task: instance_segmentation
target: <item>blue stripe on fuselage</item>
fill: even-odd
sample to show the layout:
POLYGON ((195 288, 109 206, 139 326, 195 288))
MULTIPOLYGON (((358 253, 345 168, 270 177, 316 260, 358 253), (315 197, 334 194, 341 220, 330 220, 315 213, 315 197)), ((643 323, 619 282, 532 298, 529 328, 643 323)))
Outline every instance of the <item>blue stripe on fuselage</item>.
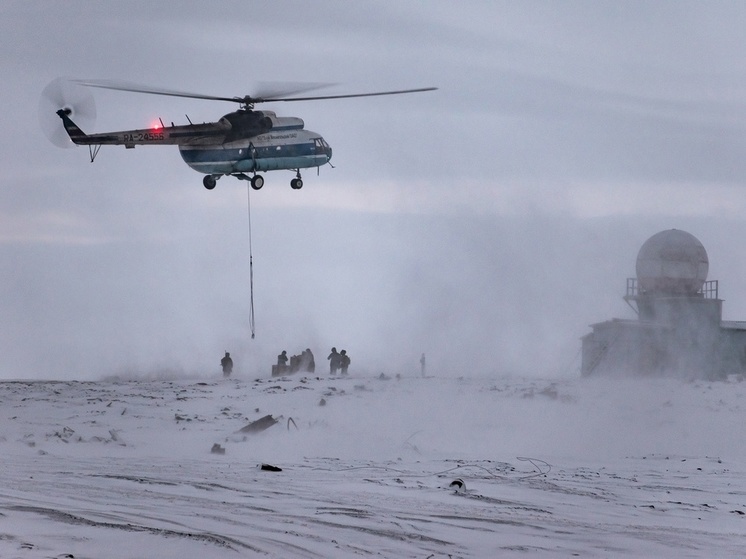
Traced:
POLYGON ((326 154, 317 152, 314 143, 303 143, 278 146, 262 146, 252 149, 247 147, 237 148, 227 148, 219 147, 199 148, 192 146, 180 146, 180 153, 183 159, 190 167, 199 172, 209 174, 226 174, 236 172, 247 172, 316 167, 326 164, 329 160, 326 154))
POLYGON ((314 143, 305 143, 277 146, 230 148, 216 147, 212 146, 208 147, 180 146, 180 153, 186 163, 224 162, 255 158, 293 157, 309 155, 316 154, 314 143))

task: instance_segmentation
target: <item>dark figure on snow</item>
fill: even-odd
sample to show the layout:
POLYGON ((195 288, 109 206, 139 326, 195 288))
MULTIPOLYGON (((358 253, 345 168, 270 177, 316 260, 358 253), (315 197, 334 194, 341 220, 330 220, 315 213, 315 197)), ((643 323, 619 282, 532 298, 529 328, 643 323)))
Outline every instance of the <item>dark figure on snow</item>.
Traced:
POLYGON ((301 354, 301 366, 302 370, 311 373, 315 373, 315 362, 313 354, 309 347, 301 354))
POLYGON ((291 373, 295 373, 299 371, 300 367, 301 357, 298 355, 293 355, 290 359, 290 371, 291 373))
POLYGON ((340 353, 340 367, 342 375, 346 375, 351 361, 344 348, 340 353))
POLYGON ((328 357, 330 364, 330 374, 335 375, 339 369, 341 362, 341 356, 337 351, 335 347, 332 347, 331 352, 328 357))
POLYGON ((425 377, 426 371, 426 358, 424 353, 423 352, 420 359, 421 369, 421 374, 424 378, 425 377))
POLYGON ((228 351, 226 351, 224 356, 221 360, 221 365, 224 377, 229 377, 232 372, 233 366, 233 362, 228 351))
POLYGON ((277 360, 277 364, 279 368, 284 369, 287 363, 288 359, 286 350, 284 350, 278 355, 277 360))

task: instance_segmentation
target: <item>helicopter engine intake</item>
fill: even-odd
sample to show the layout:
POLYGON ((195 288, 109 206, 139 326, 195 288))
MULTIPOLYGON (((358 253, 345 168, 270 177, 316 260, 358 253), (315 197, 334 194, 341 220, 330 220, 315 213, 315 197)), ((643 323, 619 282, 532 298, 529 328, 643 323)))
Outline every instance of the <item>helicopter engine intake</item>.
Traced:
POLYGON ((299 130, 304 128, 305 124, 302 118, 294 117, 279 117, 272 111, 257 111, 264 116, 263 122, 266 118, 271 124, 270 128, 274 131, 281 130, 299 130))

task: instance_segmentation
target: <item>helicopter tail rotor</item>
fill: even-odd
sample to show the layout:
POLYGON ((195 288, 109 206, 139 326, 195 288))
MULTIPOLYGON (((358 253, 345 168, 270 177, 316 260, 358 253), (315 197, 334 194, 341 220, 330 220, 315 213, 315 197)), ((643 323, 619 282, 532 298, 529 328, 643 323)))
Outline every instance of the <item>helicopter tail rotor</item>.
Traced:
POLYGON ((42 93, 38 108, 38 115, 41 128, 49 140, 59 147, 66 148, 75 146, 65 129, 56 111, 62 110, 83 129, 91 127, 95 121, 96 115, 95 102, 93 96, 87 88, 71 80, 63 78, 57 78, 46 86, 42 93))

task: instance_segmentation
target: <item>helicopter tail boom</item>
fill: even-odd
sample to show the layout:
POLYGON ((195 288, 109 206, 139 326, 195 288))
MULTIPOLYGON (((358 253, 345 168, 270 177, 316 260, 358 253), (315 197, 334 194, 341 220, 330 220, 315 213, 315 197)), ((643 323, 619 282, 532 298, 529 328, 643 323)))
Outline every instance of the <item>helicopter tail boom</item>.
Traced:
POLYGON ((229 122, 221 122, 204 124, 162 127, 93 134, 86 134, 76 125, 64 110, 60 110, 56 113, 62 119, 64 127, 73 142, 78 145, 123 145, 129 148, 139 145, 192 145, 221 144, 232 128, 229 122))

